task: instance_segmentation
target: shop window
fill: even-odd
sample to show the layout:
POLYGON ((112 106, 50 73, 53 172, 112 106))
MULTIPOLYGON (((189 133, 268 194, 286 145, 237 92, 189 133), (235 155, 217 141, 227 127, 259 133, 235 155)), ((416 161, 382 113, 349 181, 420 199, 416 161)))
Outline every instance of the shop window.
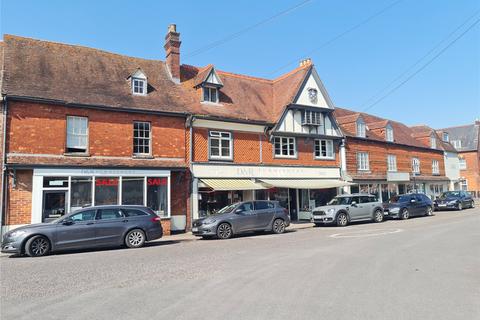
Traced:
POLYGON ((66 213, 66 195, 67 191, 63 190, 57 191, 47 190, 43 192, 43 222, 48 222, 61 217, 66 213))
POLYGON ((358 170, 367 171, 369 170, 369 157, 368 153, 364 152, 358 152, 357 155, 357 168, 358 170))
POLYGON ((67 130, 66 153, 87 153, 88 143, 88 117, 67 116, 67 130))
POLYGON ((296 147, 295 138, 291 137, 276 137, 274 138, 274 142, 275 156, 278 157, 296 157, 296 147))
POLYGON ((70 201, 71 211, 74 211, 83 207, 90 206, 92 205, 92 177, 71 177, 71 188, 70 195, 71 193, 70 201))
POLYGON ((255 190, 255 199, 258 200, 268 200, 268 190, 264 190, 260 189, 261 190, 255 190))
POLYGON ((325 159, 332 159, 334 158, 333 141, 331 140, 320 140, 316 139, 314 143, 315 149, 315 156, 316 158, 325 159))
POLYGON ((299 203, 299 210, 305 212, 307 212, 311 211, 310 208, 310 201, 309 190, 307 189, 300 189, 299 192, 299 198, 300 196, 299 203))
POLYGON ((167 191, 168 185, 168 179, 165 177, 147 177, 147 206, 156 212, 160 216, 166 217, 169 215, 168 208, 168 195, 167 191))
POLYGON ((352 185, 350 188, 351 193, 353 194, 355 193, 359 193, 359 185, 352 185))
POLYGON ((230 132, 210 131, 209 134, 209 149, 211 159, 217 159, 232 160, 233 158, 232 152, 233 142, 232 135, 230 132))
POLYGON ((68 177, 44 177, 43 180, 43 187, 46 188, 67 188, 68 186, 68 177))
POLYGON ((144 177, 122 177, 122 205, 144 205, 144 177))
POLYGON ((114 205, 118 204, 118 193, 119 177, 97 177, 95 180, 95 205, 114 205))
POLYGON ((133 151, 134 155, 150 155, 151 151, 151 127, 150 122, 134 122, 133 143, 133 151))

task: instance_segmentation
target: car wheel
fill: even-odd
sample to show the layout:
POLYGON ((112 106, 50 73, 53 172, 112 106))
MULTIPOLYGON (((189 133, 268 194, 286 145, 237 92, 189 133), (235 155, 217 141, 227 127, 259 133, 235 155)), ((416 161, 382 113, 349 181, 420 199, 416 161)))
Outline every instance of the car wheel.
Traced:
POLYGON ((338 226, 342 227, 347 226, 348 222, 348 218, 347 214, 342 212, 337 215, 336 222, 337 226, 338 226))
POLYGON ((431 216, 433 215, 433 211, 431 207, 429 205, 426 210, 426 216, 431 216))
POLYGON ((314 226, 317 227, 321 227, 321 224, 319 223, 315 223, 314 226))
POLYGON ((218 226, 217 231, 217 237, 220 239, 228 239, 232 237, 233 233, 231 226, 227 223, 222 223, 218 226))
POLYGON ((459 211, 463 210, 463 207, 461 202, 460 201, 457 205, 457 210, 459 211))
POLYGON ((470 206, 470 208, 475 208, 475 204, 473 200, 472 199, 470 206))
POLYGON ((278 234, 284 233, 285 229, 285 222, 281 219, 275 219, 273 223, 272 229, 273 233, 278 234))
POLYGON ((130 231, 129 231, 125 237, 125 243, 128 248, 138 248, 143 246, 146 240, 145 234, 143 230, 139 229, 134 229, 130 231))
POLYGON ((384 212, 383 214, 382 210, 377 209, 374 213, 374 222, 379 223, 383 221, 384 219, 384 212))
POLYGON ((400 215, 400 219, 403 220, 409 219, 409 213, 408 209, 404 208, 401 212, 400 215))
POLYGON ((29 239, 26 243, 25 248, 25 252, 28 256, 33 257, 45 256, 46 255, 50 252, 51 248, 49 240, 46 237, 38 235, 40 236, 35 236, 29 239))

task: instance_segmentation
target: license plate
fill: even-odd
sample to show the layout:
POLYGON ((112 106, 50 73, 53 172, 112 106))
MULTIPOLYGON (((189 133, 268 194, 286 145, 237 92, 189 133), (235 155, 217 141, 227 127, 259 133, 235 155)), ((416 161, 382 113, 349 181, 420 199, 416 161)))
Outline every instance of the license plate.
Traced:
POLYGON ((198 228, 197 227, 193 227, 195 228, 192 228, 192 232, 198 232, 198 228))
POLYGON ((437 206, 441 207, 445 207, 448 205, 444 204, 440 204, 437 206))

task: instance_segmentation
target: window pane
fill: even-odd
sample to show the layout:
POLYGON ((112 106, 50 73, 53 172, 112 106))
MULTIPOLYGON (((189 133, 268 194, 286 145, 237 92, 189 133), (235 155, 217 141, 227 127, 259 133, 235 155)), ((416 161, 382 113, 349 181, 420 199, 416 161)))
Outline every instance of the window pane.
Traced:
POLYGON ((122 177, 122 205, 144 205, 144 177, 122 177))
POLYGON ((123 218, 123 214, 121 210, 119 209, 101 209, 100 211, 99 209, 97 216, 97 220, 107 220, 123 218))
POLYGON ((209 88, 203 88, 204 97, 203 98, 204 101, 210 101, 210 93, 209 88))
POLYGON ((49 188, 68 187, 68 177, 44 177, 43 180, 43 187, 45 188, 49 188))
POLYGON ((147 177, 147 206, 156 212, 160 216, 168 216, 167 208, 168 210, 167 195, 167 183, 168 181, 166 177, 147 177))
POLYGON ((74 221, 78 222, 85 221, 89 221, 94 219, 95 215, 95 210, 86 210, 88 211, 83 211, 79 213, 72 215, 71 218, 74 221))
POLYGON ((146 216, 147 214, 147 213, 141 210, 135 209, 123 209, 123 211, 124 215, 128 217, 135 216, 146 216))
POLYGON ((217 102, 217 89, 212 89, 214 88, 210 89, 211 98, 211 102, 217 102))
POLYGON ((211 146, 214 147, 218 147, 219 145, 219 139, 215 138, 211 138, 211 146))
POLYGON ((66 140, 67 148, 66 152, 86 152, 87 148, 88 135, 87 130, 88 132, 88 118, 85 117, 69 116, 67 118, 67 135, 66 140))
POLYGON ((92 205, 92 177, 71 177, 71 201, 70 206, 72 211, 79 209, 83 207, 90 206, 92 205))
POLYGON ((118 177, 97 177, 95 180, 95 205, 109 205, 118 204, 118 177))
POLYGON ((220 149, 217 147, 211 147, 210 152, 211 156, 219 156, 220 154, 220 149))
POLYGON ((222 148, 222 156, 225 157, 230 157, 230 149, 228 148, 222 148))

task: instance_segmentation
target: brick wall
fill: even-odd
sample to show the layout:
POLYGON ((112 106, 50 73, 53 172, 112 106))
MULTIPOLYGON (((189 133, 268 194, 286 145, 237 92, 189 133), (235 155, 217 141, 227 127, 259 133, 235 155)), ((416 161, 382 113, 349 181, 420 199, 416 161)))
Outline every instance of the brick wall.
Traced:
POLYGON ((32 184, 33 170, 16 170, 16 177, 15 182, 12 176, 8 176, 8 200, 6 205, 7 209, 6 219, 4 224, 8 225, 27 224, 31 223, 32 209, 32 184))
POLYGON ((468 191, 476 191, 476 193, 480 193, 480 153, 477 151, 472 151, 468 152, 463 152, 459 153, 459 158, 464 158, 466 161, 466 170, 461 170, 460 173, 461 177, 466 179, 468 184, 468 191))
POLYGON ((133 121, 151 121, 152 135, 152 155, 156 157, 177 158, 185 159, 185 118, 98 110, 81 108, 71 108, 60 106, 25 102, 9 101, 8 134, 8 143, 7 148, 8 152, 35 154, 48 154, 61 155, 65 154, 66 134, 66 115, 87 116, 89 120, 89 154, 93 156, 122 156, 131 157, 133 152, 133 121))
POLYGON ((443 151, 424 149, 393 144, 351 138, 347 138, 346 145, 346 150, 347 170, 349 174, 357 174, 357 161, 356 156, 357 152, 367 152, 369 155, 369 160, 370 174, 375 175, 386 175, 387 171, 387 155, 396 155, 397 167, 398 172, 412 172, 412 157, 418 157, 420 161, 420 169, 422 175, 432 175, 432 160, 437 160, 439 163, 440 175, 444 177, 445 173, 443 151))
MULTIPOLYGON (((335 160, 318 160, 314 158, 314 143, 312 139, 296 138, 297 146, 297 151, 298 157, 294 159, 276 158, 274 156, 273 143, 270 142, 264 134, 241 132, 233 132, 233 162, 237 164, 256 164, 287 165, 318 166, 336 167, 340 166, 339 149, 338 143, 335 147, 335 160), (260 158, 260 150, 262 150, 262 155, 260 158)), ((199 162, 208 162, 208 129, 198 128, 194 128, 194 161, 199 162)))

